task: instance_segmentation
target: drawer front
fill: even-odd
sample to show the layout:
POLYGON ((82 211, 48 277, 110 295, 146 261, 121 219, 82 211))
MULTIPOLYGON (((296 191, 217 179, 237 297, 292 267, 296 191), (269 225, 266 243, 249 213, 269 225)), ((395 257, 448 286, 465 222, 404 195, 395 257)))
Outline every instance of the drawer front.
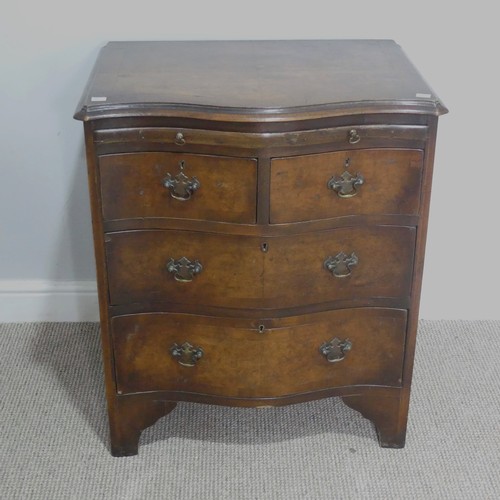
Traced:
POLYGON ((169 230, 164 231, 153 230, 151 231, 128 231, 106 235, 106 247, 110 303, 114 305, 134 302, 165 301, 180 303, 227 307, 254 307, 262 303, 263 281, 262 273, 263 263, 263 254, 260 248, 258 238, 240 236, 169 230), (198 273, 194 267, 196 260, 202 266, 198 273), (172 259, 178 271, 168 267, 172 259), (179 262, 183 257, 187 258, 192 264, 179 262), (178 281, 192 278, 192 281, 178 281))
POLYGON ((391 214, 417 215, 419 210, 420 190, 423 161, 423 154, 422 150, 369 149, 354 151, 343 151, 273 159, 271 165, 271 185, 270 218, 271 223, 282 223, 331 218, 352 215, 391 214))
POLYGON ((345 227, 328 231, 275 238, 269 240, 265 271, 265 291, 269 302, 275 307, 291 307, 315 303, 325 303, 330 301, 390 297, 408 297, 410 292, 416 231, 414 227, 385 226, 345 227))
POLYGON ((105 220, 157 217, 192 219, 244 223, 256 223, 256 193, 257 163, 254 159, 171 153, 150 152, 107 155, 99 157, 103 216, 105 220))
POLYGON ((264 330, 251 320, 238 320, 178 314, 139 314, 112 318, 112 330, 117 388, 122 393, 144 392, 161 390, 199 393, 217 396, 241 398, 269 398, 304 393, 338 387, 360 385, 401 386, 401 382, 406 321, 406 310, 359 308, 274 320, 264 330))
POLYGON ((222 307, 253 308, 282 308, 334 301, 378 297, 404 297, 409 296, 415 239, 415 229, 408 227, 381 226, 343 228, 314 233, 266 238, 168 230, 125 231, 106 235, 106 247, 110 301, 112 305, 140 302, 161 301, 222 307))
POLYGON ((333 149, 354 149, 380 146, 381 143, 386 147, 423 147, 428 136, 428 126, 418 125, 376 124, 372 125, 356 125, 284 132, 235 132, 186 128, 160 127, 148 127, 96 130, 93 138, 98 149, 115 146, 128 147, 141 151, 146 147, 152 148, 156 146, 181 149, 207 147, 236 148, 242 150, 253 150, 275 148, 300 148, 311 146, 327 145, 333 149))

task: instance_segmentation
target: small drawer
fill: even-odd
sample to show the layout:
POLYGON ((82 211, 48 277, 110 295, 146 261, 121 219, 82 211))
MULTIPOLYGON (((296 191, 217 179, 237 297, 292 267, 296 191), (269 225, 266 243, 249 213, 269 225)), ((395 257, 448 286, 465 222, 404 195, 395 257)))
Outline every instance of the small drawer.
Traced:
POLYGON ((344 151, 280 158, 274 158, 271 163, 271 183, 270 222, 275 224, 332 218, 353 215, 419 215, 420 190, 423 162, 423 151, 407 149, 363 149, 365 150, 344 151))
POLYGON ((262 321, 162 313, 140 314, 114 317, 111 323, 117 386, 117 390, 123 394, 153 391, 169 391, 239 398, 272 398, 342 387, 363 385, 400 387, 401 383, 406 324, 406 311, 397 309, 359 308, 262 321))
POLYGON ((133 303, 164 302, 219 307, 246 308, 288 308, 320 303, 376 297, 393 298, 408 297, 410 289, 416 230, 412 227, 386 226, 364 226, 343 228, 319 232, 265 238, 261 237, 168 230, 125 231, 106 235, 106 249, 110 305, 133 303))
POLYGON ((217 221, 252 224, 256 222, 256 193, 257 163, 255 159, 189 154, 156 152, 104 155, 99 157, 99 171, 101 182, 102 207, 104 220, 144 218, 175 218, 217 221))
POLYGON ((166 301, 174 303, 227 307, 257 307, 262 303, 263 285, 263 255, 259 243, 259 238, 242 236, 171 230, 144 230, 106 234, 106 255, 107 261, 110 304, 115 305, 137 302, 166 301))
POLYGON ((265 292, 267 303, 278 308, 297 307, 303 305, 375 298, 407 298, 410 292, 416 233, 415 227, 397 226, 363 226, 342 228, 332 230, 266 239, 268 247, 265 263, 265 292))

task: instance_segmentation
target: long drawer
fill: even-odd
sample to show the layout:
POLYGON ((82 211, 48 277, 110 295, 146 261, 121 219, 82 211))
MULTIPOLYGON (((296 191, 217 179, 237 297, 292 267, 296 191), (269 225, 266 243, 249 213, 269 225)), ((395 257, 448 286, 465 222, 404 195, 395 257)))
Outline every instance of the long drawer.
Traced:
POLYGON ((343 300, 377 297, 408 297, 410 289, 416 229, 412 227, 386 226, 363 226, 342 228, 319 232, 265 238, 248 236, 169 230, 126 231, 106 234, 106 243, 110 304, 115 305, 137 302, 165 301, 174 303, 239 308, 281 308, 343 300))
POLYGON ((237 398, 270 398, 340 387, 358 385, 401 386, 406 324, 406 311, 395 309, 359 308, 270 320, 258 321, 163 313, 120 316, 112 319, 112 329, 117 389, 122 394, 152 391, 168 391, 198 393, 237 398))

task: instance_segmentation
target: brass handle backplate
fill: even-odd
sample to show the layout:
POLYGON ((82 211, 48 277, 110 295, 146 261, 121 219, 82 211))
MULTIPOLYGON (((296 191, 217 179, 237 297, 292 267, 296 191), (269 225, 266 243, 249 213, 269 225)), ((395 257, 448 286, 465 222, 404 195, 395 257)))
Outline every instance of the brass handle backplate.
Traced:
POLYGON ((198 274, 204 269, 200 262, 196 259, 193 263, 187 257, 181 257, 180 259, 176 260, 172 258, 167 262, 167 271, 174 274, 175 280, 181 282, 191 282, 196 274, 198 274))
POLYGON ((199 180, 195 177, 189 178, 185 175, 184 171, 185 161, 179 161, 179 172, 174 178, 169 172, 163 182, 164 186, 170 190, 171 197, 177 200, 186 201, 190 199, 193 193, 201 187, 199 180))
POLYGON ((357 189, 360 186, 364 184, 364 179, 362 175, 358 173, 354 176, 346 170, 342 173, 340 177, 334 176, 327 182, 327 187, 335 191, 340 198, 350 198, 356 196, 358 192, 357 189))
POLYGON ((352 343, 349 339, 341 340, 336 337, 328 342, 323 343, 319 348, 320 352, 324 355, 327 361, 331 363, 342 361, 345 357, 346 352, 350 351, 352 347, 352 343))
POLYGON ((175 137, 174 141, 176 145, 185 145, 186 143, 183 133, 179 132, 178 132, 175 137))
POLYGON ((181 346, 176 343, 171 346, 170 351, 171 355, 177 360, 180 365, 188 367, 194 367, 198 361, 204 355, 204 351, 199 347, 193 347, 189 342, 184 342, 181 346))
POLYGON ((360 142, 361 138, 356 129, 351 129, 348 134, 348 142, 351 144, 355 144, 359 142, 360 142))
POLYGON ((335 277, 339 278, 343 278, 347 277, 351 275, 352 270, 351 268, 357 265, 359 261, 357 255, 353 252, 349 255, 345 254, 343 251, 334 256, 329 256, 324 262, 324 268, 332 273, 335 277))

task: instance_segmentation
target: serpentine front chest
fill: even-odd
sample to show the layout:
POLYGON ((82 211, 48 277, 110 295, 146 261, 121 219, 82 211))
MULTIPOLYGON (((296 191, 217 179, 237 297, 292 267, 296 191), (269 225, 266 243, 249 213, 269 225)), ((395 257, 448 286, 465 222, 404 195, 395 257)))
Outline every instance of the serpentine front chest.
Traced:
POLYGON ((437 119, 446 110, 395 42, 384 40, 317 41, 112 42, 102 49, 75 117, 84 122, 94 234, 112 453, 117 456, 137 454, 140 432, 183 401, 250 407, 273 406, 337 396, 375 423, 382 447, 403 447, 405 439, 427 225, 437 119))

